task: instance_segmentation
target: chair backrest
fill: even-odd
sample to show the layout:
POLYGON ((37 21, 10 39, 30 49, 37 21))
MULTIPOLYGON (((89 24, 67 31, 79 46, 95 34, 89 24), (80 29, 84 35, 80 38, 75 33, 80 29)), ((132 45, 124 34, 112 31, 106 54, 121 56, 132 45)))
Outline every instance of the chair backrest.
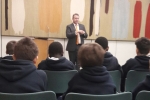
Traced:
POLYGON ((45 91, 41 92, 29 93, 0 93, 0 100, 56 100, 56 96, 54 92, 50 91, 45 91))
POLYGON ((150 91, 142 91, 138 93, 136 97, 136 100, 150 100, 150 91))
POLYGON ((113 80, 116 86, 117 90, 117 92, 120 92, 120 88, 121 78, 121 72, 118 70, 114 70, 116 71, 108 71, 112 77, 113 80))
POLYGON ((77 72, 77 70, 62 71, 49 71, 45 70, 46 73, 48 78, 48 90, 53 91, 56 93, 63 93, 67 90, 68 86, 68 83, 77 72))
POLYGON ((150 72, 138 71, 137 71, 132 70, 128 72, 125 84, 125 91, 131 91, 137 86, 139 82, 143 81, 146 77, 147 74, 150 74, 150 72))
POLYGON ((130 92, 126 92, 122 93, 116 94, 100 95, 96 95, 86 94, 72 93, 68 93, 65 98, 65 100, 132 100, 132 96, 130 92))

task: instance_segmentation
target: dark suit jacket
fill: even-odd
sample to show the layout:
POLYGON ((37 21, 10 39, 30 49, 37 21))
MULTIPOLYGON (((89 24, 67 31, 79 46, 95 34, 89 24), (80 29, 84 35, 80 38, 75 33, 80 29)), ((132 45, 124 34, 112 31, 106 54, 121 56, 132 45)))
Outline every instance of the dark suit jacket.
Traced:
MULTIPOLYGON (((76 49, 76 41, 75 28, 73 23, 69 25, 67 25, 66 30, 66 36, 68 39, 68 43, 66 49, 68 51, 75 51, 76 49)), ((88 35, 87 35, 84 25, 80 24, 79 25, 79 29, 85 31, 85 34, 84 35, 80 35, 81 39, 81 44, 84 44, 84 38, 87 38, 88 35)))

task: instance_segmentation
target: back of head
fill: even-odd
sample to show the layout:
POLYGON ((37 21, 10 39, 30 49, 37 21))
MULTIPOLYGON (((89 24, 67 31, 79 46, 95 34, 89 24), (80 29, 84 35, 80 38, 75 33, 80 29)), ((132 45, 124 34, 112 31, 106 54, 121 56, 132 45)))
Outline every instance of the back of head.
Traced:
POLYGON ((80 48, 78 52, 78 59, 82 67, 91 67, 98 66, 102 66, 103 61, 104 59, 104 55, 105 51, 104 50, 99 44, 95 43, 86 43, 88 44, 83 44, 80 48))
POLYGON ((9 41, 6 46, 6 54, 13 55, 14 53, 14 48, 17 42, 15 41, 9 41))
POLYGON ((63 47, 61 43, 58 42, 54 42, 50 44, 49 47, 49 48, 48 52, 50 57, 55 57, 57 55, 63 56, 63 47))
POLYGON ((104 37, 99 37, 94 41, 97 43, 102 46, 105 51, 108 47, 108 40, 104 37))
POLYGON ((149 39, 145 37, 142 37, 138 39, 135 41, 135 44, 140 54, 147 55, 149 53, 150 49, 150 40, 149 39))
POLYGON ((33 40, 28 37, 25 37, 23 38, 16 43, 14 50, 14 55, 16 59, 28 60, 33 61, 38 55, 38 48, 36 44, 35 44, 33 40))

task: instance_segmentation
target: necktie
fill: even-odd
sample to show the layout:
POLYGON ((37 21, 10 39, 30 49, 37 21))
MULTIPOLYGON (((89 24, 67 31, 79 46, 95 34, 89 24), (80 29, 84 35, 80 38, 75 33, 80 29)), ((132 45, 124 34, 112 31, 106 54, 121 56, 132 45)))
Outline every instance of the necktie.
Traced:
MULTIPOLYGON (((77 34, 76 37, 76 43, 78 46, 79 42, 79 36, 78 35, 80 34, 77 34)), ((78 30, 77 25, 75 25, 75 28, 77 32, 78 30)))

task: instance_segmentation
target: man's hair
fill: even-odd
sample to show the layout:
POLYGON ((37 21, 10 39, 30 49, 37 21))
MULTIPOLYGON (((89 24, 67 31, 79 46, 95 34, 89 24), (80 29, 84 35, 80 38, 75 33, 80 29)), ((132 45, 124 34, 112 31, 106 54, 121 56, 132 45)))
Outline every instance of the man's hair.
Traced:
POLYGON ((73 14, 72 18, 74 18, 75 15, 80 16, 78 15, 80 14, 77 13, 73 14))
POLYGON ((135 41, 135 44, 141 55, 142 54, 147 55, 149 53, 150 49, 150 40, 149 39, 145 37, 142 37, 138 39, 135 41))
POLYGON ((64 55, 62 55, 63 53, 63 47, 61 43, 57 42, 54 42, 50 44, 49 47, 48 52, 50 57, 53 57, 58 54, 62 56, 64 55))
POLYGON ((13 55, 14 53, 14 48, 17 42, 15 41, 9 41, 6 46, 6 54, 13 55))
POLYGON ((99 37, 94 41, 97 43, 102 46, 104 50, 108 48, 108 40, 104 37, 99 37))
POLYGON ((35 44, 33 40, 28 37, 25 37, 23 38, 16 43, 14 50, 14 55, 16 59, 28 60, 33 61, 38 55, 38 48, 36 44, 35 44))
POLYGON ((80 63, 82 68, 83 67, 91 67, 98 66, 102 66, 104 58, 105 51, 104 50, 99 44, 95 43, 85 43, 87 44, 83 44, 80 48, 78 52, 78 60, 80 63))

